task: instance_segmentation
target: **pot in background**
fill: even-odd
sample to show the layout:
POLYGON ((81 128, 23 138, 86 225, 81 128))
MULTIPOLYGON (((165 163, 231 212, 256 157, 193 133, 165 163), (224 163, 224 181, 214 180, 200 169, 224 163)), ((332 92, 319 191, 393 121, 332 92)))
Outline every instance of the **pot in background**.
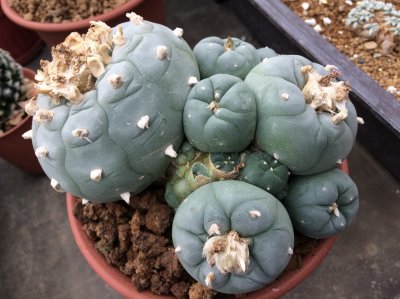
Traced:
POLYGON ((62 23, 49 23, 35 22, 26 20, 15 11, 9 4, 8 0, 1 0, 1 5, 6 16, 13 22, 25 28, 35 31, 46 44, 50 47, 64 41, 67 36, 72 32, 86 33, 90 25, 90 21, 102 21, 111 27, 113 27, 128 20, 125 14, 129 12, 134 12, 142 16, 146 20, 158 23, 164 23, 164 11, 163 0, 130 0, 126 3, 115 8, 103 14, 94 16, 87 19, 62 23))
MULTIPOLYGON (((43 175, 44 173, 38 161, 33 148, 31 140, 26 140, 22 138, 22 134, 31 129, 32 123, 32 116, 26 116, 18 125, 7 131, 4 135, 0 136, 0 157, 22 170, 33 175, 43 175)), ((23 68, 23 73, 24 77, 34 81, 35 72, 32 69, 23 68)))
POLYGON ((8 19, 5 15, 3 11, 0 6, 0 48, 1 48, 11 53, 10 54, 19 64, 24 65, 34 59, 42 50, 44 46, 44 43, 34 31, 24 28, 14 23, 8 19))

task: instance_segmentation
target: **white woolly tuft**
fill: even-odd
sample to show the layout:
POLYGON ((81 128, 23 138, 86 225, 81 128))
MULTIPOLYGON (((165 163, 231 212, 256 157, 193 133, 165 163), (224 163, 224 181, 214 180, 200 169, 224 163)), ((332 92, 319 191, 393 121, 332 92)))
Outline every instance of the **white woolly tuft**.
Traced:
POLYGON ((22 138, 25 139, 32 139, 32 130, 30 130, 22 134, 22 138))
POLYGON ((181 37, 182 37, 184 32, 182 28, 175 28, 173 31, 173 33, 176 35, 174 36, 181 37))
POLYGON ((37 158, 45 158, 48 156, 48 152, 49 153, 47 148, 43 147, 40 147, 35 150, 35 154, 37 158))
POLYGON ((52 188, 56 191, 61 193, 65 191, 61 188, 61 187, 58 181, 53 178, 52 178, 50 183, 52 188))
POLYGON ((137 123, 137 126, 142 129, 149 128, 149 116, 147 115, 144 116, 143 115, 137 123))
POLYGON ((120 196, 122 199, 123 200, 128 204, 130 203, 130 192, 124 192, 126 193, 121 193, 120 196))
POLYGON ((193 85, 197 84, 198 83, 198 79, 194 76, 192 76, 188 78, 188 85, 192 86, 193 85))
POLYGON ((165 150, 165 155, 169 156, 173 158, 176 158, 177 156, 177 152, 174 150, 173 145, 169 145, 165 150))
POLYGON ((90 176, 91 180, 97 182, 101 181, 102 177, 102 173, 103 173, 102 169, 95 169, 90 172, 90 176))
POLYGON ((157 57, 161 60, 166 59, 168 56, 168 49, 167 47, 163 45, 159 45, 159 47, 158 45, 156 49, 157 57))
POLYGON ((213 223, 208 230, 208 234, 209 236, 216 235, 220 235, 220 228, 218 224, 217 223, 213 223))

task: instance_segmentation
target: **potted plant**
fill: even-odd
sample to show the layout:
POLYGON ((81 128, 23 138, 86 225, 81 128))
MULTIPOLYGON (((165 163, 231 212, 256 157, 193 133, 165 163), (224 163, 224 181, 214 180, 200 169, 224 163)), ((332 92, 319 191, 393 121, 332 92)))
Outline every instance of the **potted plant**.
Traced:
MULTIPOLYGON (((129 13, 129 21, 112 28, 101 22, 94 22, 86 34, 71 33, 64 42, 52 49, 53 61, 44 61, 36 77, 39 95, 26 106, 33 118, 32 140, 35 152, 54 189, 58 192, 67 192, 69 219, 78 243, 87 258, 103 278, 108 271, 104 260, 97 265, 98 257, 93 248, 105 255, 108 263, 118 264, 122 272, 138 274, 131 278, 141 291, 151 284, 160 295, 172 290, 174 280, 187 291, 179 292, 179 297, 188 295, 187 283, 196 279, 201 294, 219 292, 228 294, 247 293, 250 298, 264 295, 270 283, 289 284, 280 291, 285 293, 304 278, 293 273, 282 280, 278 278, 294 255, 294 229, 314 239, 329 239, 318 242, 318 253, 310 253, 303 271, 307 274, 320 262, 334 242, 334 236, 350 224, 358 209, 358 191, 349 176, 336 168, 346 158, 354 143, 360 119, 348 97, 350 87, 347 82, 337 81, 338 71, 334 66, 324 67, 300 56, 267 54, 234 38, 203 40, 191 50, 182 37, 183 29, 171 30, 159 24, 148 22, 135 13, 129 13), (76 209, 93 244, 89 245, 72 213, 77 197, 82 198, 76 209), (185 281, 177 278, 177 271, 184 275, 185 271, 192 277, 185 281), (155 257, 152 266, 142 262, 155 257), (143 274, 151 274, 150 278, 144 279, 143 274), (246 72, 241 78, 234 75, 246 72), (108 222, 96 224, 100 219, 108 222), (210 72, 203 75, 206 67, 210 72)), ((114 270, 109 282, 125 295, 137 298, 138 293, 127 286, 127 278, 118 286, 114 270)))
MULTIPOLYGON (((395 177, 400 178, 400 161, 395 149, 400 147, 400 122, 399 113, 400 103, 394 96, 383 88, 372 78, 364 72, 348 57, 342 53, 338 49, 311 26, 305 22, 287 6, 281 1, 264 1, 260 0, 250 1, 239 1, 233 0, 229 2, 244 23, 261 43, 269 45, 280 53, 296 53, 310 58, 322 64, 333 64, 341 68, 343 79, 351 82, 352 88, 350 96, 359 113, 365 120, 365 126, 360 128, 358 138, 380 163, 392 173, 395 177), (248 18, 249 14, 253 17, 248 18)), ((357 1, 349 1, 354 7, 357 1)), ((350 8, 349 4, 343 5, 350 8)))
POLYGON ((23 68, 5 51, 0 48, 0 73, 1 77, 0 114, 0 156, 17 167, 31 174, 44 174, 33 151, 32 145, 29 139, 29 133, 31 126, 31 117, 25 114, 23 107, 28 100, 35 95, 33 84, 35 72, 27 68, 23 68), (28 139, 21 139, 22 134, 28 139))
MULTIPOLYGON (((89 8, 80 13, 79 7, 70 7, 68 11, 77 11, 74 16, 76 20, 71 19, 65 20, 59 19, 63 16, 58 17, 59 20, 53 23, 45 20, 32 20, 32 12, 29 12, 30 17, 25 18, 14 9, 9 0, 0 1, 4 12, 4 13, 11 21, 22 27, 35 31, 46 44, 50 47, 63 41, 70 32, 86 32, 90 25, 90 21, 102 21, 114 26, 122 22, 125 17, 125 13, 132 11, 139 13, 146 18, 155 22, 163 23, 164 19, 163 0, 128 0, 107 11, 105 10, 99 14, 94 15, 90 15, 89 8), (89 14, 87 18, 81 19, 80 16, 81 13, 89 14)), ((49 8, 44 6, 42 9, 46 14, 51 10, 60 10, 60 7, 49 8)), ((19 3, 21 8, 25 10, 29 6, 19 3)), ((38 5, 33 7, 41 7, 38 0, 38 5)))
POLYGON ((11 56, 19 63, 23 65, 30 61, 41 51, 44 46, 44 44, 34 31, 21 27, 14 23, 9 20, 5 15, 0 5, 0 48, 10 52, 11 56))

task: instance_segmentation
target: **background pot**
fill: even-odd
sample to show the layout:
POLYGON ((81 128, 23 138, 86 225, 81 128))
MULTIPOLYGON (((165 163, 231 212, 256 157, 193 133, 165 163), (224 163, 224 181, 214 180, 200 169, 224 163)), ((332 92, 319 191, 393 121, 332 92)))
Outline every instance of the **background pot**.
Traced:
POLYGON ((10 54, 18 63, 23 65, 27 63, 37 56, 44 47, 44 43, 35 32, 22 27, 10 21, 5 15, 1 7, 0 8, 0 48, 1 48, 11 53, 10 54))
MULTIPOLYGON (((16 126, 0 137, 0 157, 2 158, 24 171, 34 175, 43 175, 44 173, 35 155, 31 140, 26 140, 21 137, 22 134, 31 129, 32 121, 32 117, 27 116, 16 126)), ((35 72, 27 68, 23 68, 23 76, 34 81, 35 72)))
MULTIPOLYGON (((82 228, 82 224, 73 214, 73 209, 78 200, 75 196, 67 193, 66 197, 67 211, 69 223, 76 243, 86 260, 96 273, 107 283, 118 292, 126 298, 139 299, 174 298, 170 296, 158 296, 153 294, 148 291, 144 292, 140 292, 133 286, 129 277, 125 275, 116 268, 108 265, 103 255, 97 252, 93 243, 82 228)), ((278 298, 287 293, 298 285, 314 271, 326 256, 334 244, 337 237, 334 236, 329 238, 319 240, 314 252, 310 254, 303 259, 303 264, 301 270, 295 269, 282 273, 275 281, 263 288, 255 292, 251 293, 242 298, 251 299, 256 299, 263 298, 267 299, 278 298)), ((347 160, 342 163, 341 168, 344 172, 348 173, 348 167, 347 160)))
POLYGON ((134 12, 140 15, 147 20, 159 23, 164 23, 164 13, 163 0, 130 0, 126 3, 106 13, 82 20, 63 23, 47 23, 35 22, 26 20, 10 7, 8 0, 1 0, 1 5, 6 16, 15 23, 23 27, 36 31, 37 33, 46 43, 50 47, 63 41, 70 33, 75 31, 81 33, 85 33, 89 27, 89 22, 92 20, 105 22, 112 27, 120 23, 128 21, 127 17, 124 15, 128 12, 134 12))

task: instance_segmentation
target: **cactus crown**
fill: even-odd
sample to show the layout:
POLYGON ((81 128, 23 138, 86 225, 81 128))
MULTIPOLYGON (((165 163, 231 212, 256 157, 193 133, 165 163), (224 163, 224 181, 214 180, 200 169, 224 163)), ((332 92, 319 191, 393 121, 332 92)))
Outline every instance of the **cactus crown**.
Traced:
POLYGON ((6 121, 10 115, 11 112, 16 105, 17 101, 19 100, 23 93, 23 76, 21 70, 21 66, 17 63, 14 60, 9 54, 9 53, 1 49, 0 50, 0 130, 4 130, 6 121))

